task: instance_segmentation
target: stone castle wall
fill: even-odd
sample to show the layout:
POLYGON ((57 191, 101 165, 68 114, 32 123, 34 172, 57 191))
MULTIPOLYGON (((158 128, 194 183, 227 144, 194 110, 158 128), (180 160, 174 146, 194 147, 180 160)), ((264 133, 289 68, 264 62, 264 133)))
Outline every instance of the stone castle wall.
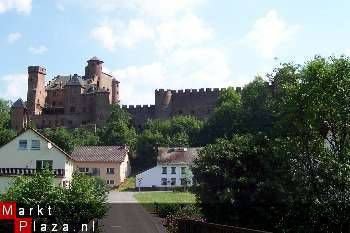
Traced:
MULTIPOLYGON (((170 90, 159 89, 155 90, 155 105, 123 105, 122 108, 130 114, 136 127, 141 128, 144 126, 148 119, 167 119, 174 116, 183 115, 190 115, 202 120, 207 119, 214 110, 220 94, 226 88, 202 88, 200 89, 170 90)), ((237 86, 236 91, 240 93, 241 88, 237 86)))

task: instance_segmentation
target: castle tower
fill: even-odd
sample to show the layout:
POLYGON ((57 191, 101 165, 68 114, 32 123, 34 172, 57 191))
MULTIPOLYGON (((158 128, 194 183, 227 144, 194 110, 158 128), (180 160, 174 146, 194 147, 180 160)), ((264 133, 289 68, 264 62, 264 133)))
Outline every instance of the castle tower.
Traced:
POLYGON ((29 66, 28 69, 28 82, 27 103, 27 107, 28 113, 30 116, 34 115, 40 115, 45 104, 46 93, 45 88, 45 80, 46 70, 44 67, 36 66, 29 66))
POLYGON ((104 62, 95 56, 94 57, 90 59, 86 62, 89 64, 85 67, 85 79, 91 79, 92 81, 92 83, 96 83, 98 88, 99 88, 99 79, 101 78, 102 74, 102 65, 104 62))
POLYGON ((27 123, 27 116, 26 107, 22 99, 18 99, 11 107, 11 127, 18 132, 19 132, 24 128, 26 127, 27 123))
POLYGON ((119 104, 119 81, 117 81, 114 77, 112 80, 112 104, 119 104))
POLYGON ((171 111, 171 104, 172 94, 171 90, 167 90, 165 91, 162 89, 158 90, 155 91, 155 110, 156 118, 164 119, 170 117, 171 111))

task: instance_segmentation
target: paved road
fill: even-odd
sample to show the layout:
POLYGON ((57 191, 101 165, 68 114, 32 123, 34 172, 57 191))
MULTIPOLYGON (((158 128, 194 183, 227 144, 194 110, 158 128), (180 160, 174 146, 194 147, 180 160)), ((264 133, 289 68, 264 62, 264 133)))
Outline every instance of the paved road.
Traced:
POLYGON ((164 228, 157 218, 148 213, 142 206, 138 204, 134 197, 132 192, 116 192, 114 191, 109 194, 109 198, 110 208, 108 213, 106 217, 101 222, 103 226, 102 228, 104 233, 164 233, 166 232, 164 228))

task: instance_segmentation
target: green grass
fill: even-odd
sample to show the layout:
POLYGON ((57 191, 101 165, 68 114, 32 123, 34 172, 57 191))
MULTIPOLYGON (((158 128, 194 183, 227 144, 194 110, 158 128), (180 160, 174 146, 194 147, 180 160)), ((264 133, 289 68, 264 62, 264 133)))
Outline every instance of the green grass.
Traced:
POLYGON ((135 193, 134 197, 135 197, 138 202, 144 204, 151 204, 155 203, 162 204, 175 203, 173 204, 179 203, 179 204, 183 203, 190 204, 197 202, 194 194, 187 192, 141 192, 139 193, 135 193))
POLYGON ((135 189, 135 176, 131 176, 131 177, 126 178, 124 182, 120 185, 119 186, 116 190, 120 192, 125 191, 134 191, 135 189))

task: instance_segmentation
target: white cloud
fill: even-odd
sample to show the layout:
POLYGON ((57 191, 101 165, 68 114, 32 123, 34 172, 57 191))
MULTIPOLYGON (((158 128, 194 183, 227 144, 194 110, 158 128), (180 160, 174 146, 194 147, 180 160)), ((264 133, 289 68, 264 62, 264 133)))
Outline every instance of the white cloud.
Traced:
POLYGON ((31 12, 32 6, 32 0, 0 0, 0 14, 11 10, 15 10, 19 13, 28 14, 31 12))
POLYGON ((99 11, 104 13, 113 12, 117 10, 130 11, 143 16, 160 18, 169 17, 173 17, 173 16, 191 11, 196 7, 206 0, 98 0, 100 1, 92 0, 60 0, 66 4, 76 3, 80 6, 91 8, 99 11))
POLYGON ((117 38, 116 40, 116 35, 114 34, 113 29, 109 26, 105 25, 101 25, 101 26, 94 28, 91 32, 91 37, 101 43, 103 46, 105 48, 112 51, 115 49, 117 38))
POLYGON ((22 36, 22 34, 18 32, 15 32, 8 34, 7 39, 8 43, 12 44, 13 43, 20 39, 22 36))
POLYGON ((223 51, 213 48, 194 48, 190 49, 179 49, 170 54, 166 57, 160 57, 159 61, 150 64, 138 66, 131 66, 116 70, 112 73, 121 81, 120 88, 121 100, 122 104, 146 104, 154 103, 154 90, 158 88, 169 89, 205 88, 210 87, 226 87, 229 85, 236 85, 235 80, 231 79, 231 68, 223 51))
POLYGON ((121 82, 120 90, 121 100, 122 104, 147 104, 154 103, 154 89, 160 86, 163 86, 166 79, 166 75, 163 67, 161 63, 156 62, 150 64, 139 66, 129 66, 124 68, 113 71, 114 76, 121 82))
POLYGON ((1 98, 10 100, 14 101, 18 99, 19 98, 26 99, 27 87, 26 83, 27 81, 27 74, 23 74, 20 73, 16 74, 10 74, 0 77, 1 86, 0 88, 1 92, 0 96, 1 98))
POLYGON ((120 46, 121 47, 133 48, 134 46, 143 41, 151 39, 155 36, 152 28, 146 25, 144 21, 140 19, 133 19, 126 25, 118 21, 115 25, 110 23, 105 23, 93 29, 90 33, 92 38, 96 40, 101 43, 103 47, 111 51, 114 51, 116 47, 120 46))
POLYGON ((213 31, 210 27, 206 26, 204 22, 199 18, 194 15, 187 15, 179 18, 175 18, 171 20, 163 22, 158 26, 157 30, 158 34, 158 38, 156 42, 157 47, 163 50, 168 50, 177 47, 193 46, 194 45, 198 46, 201 43, 209 40, 213 38, 213 31))
POLYGON ((296 34, 301 27, 297 25, 290 25, 281 18, 278 14, 276 10, 270 10, 266 15, 261 18, 257 19, 253 27, 246 37, 246 41, 255 47, 258 52, 265 58, 273 58, 276 54, 277 50, 282 46, 287 44, 293 40, 296 34))
POLYGON ((42 45, 41 45, 37 47, 29 47, 29 49, 28 50, 32 53, 38 55, 42 54, 48 51, 48 48, 46 46, 42 45))
POLYGON ((146 1, 142 0, 133 0, 136 9, 143 14, 147 16, 162 17, 172 17, 178 14, 192 12, 193 9, 198 6, 204 1, 202 0, 178 0, 174 1, 170 0, 169 1, 163 0, 150 0, 146 1))

